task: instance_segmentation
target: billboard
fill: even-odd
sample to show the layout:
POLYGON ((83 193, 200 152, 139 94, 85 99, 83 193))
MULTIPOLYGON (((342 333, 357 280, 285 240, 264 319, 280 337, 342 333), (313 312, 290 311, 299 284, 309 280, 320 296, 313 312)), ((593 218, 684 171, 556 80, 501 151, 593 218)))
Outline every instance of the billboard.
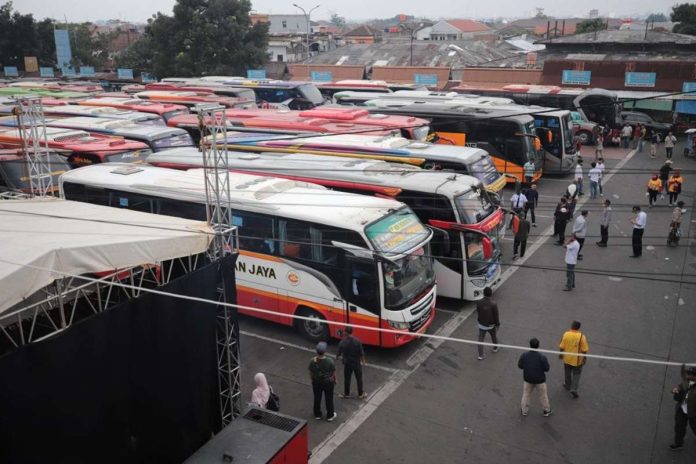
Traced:
POLYGON ((562 70, 562 85, 582 85, 589 86, 591 81, 591 71, 562 70))
POLYGON ((72 55, 69 34, 69 30, 54 29, 54 37, 56 49, 57 63, 58 68, 62 70, 63 74, 71 74, 65 71, 72 68, 72 55))
POLYGON ((54 69, 51 67, 40 67, 39 71, 40 73, 40 77, 46 77, 50 78, 54 77, 54 69))
POLYGON ((80 69, 80 75, 84 77, 92 77, 96 76, 94 67, 88 66, 81 66, 80 69))
POLYGON ((652 72, 625 72, 625 81, 624 85, 627 87, 655 87, 656 81, 656 73, 652 72))
POLYGON ((7 77, 17 77, 19 76, 18 69, 17 67, 11 66, 5 66, 4 69, 4 76, 7 77))
POLYGON ((326 72, 312 71, 311 74, 311 80, 313 81, 324 82, 330 82, 333 80, 333 76, 332 72, 328 71, 326 72))
POLYGON ((251 69, 247 70, 247 78, 252 79, 265 79, 266 77, 266 71, 263 69, 251 69))
POLYGON ((134 78, 133 74, 133 70, 128 68, 119 68, 118 67, 117 72, 118 79, 131 80, 134 78))
POLYGON ((438 84, 438 80, 437 75, 433 74, 414 74, 414 83, 416 84, 430 86, 434 86, 438 84))
POLYGON ((38 61, 37 57, 33 56, 25 56, 24 58, 25 72, 38 72, 39 70, 38 61))

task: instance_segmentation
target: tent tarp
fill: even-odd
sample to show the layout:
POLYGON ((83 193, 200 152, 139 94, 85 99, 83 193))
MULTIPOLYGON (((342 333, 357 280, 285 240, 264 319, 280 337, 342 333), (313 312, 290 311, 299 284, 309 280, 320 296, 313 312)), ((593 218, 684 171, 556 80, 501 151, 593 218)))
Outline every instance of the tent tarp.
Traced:
POLYGON ((0 200, 0 314, 66 274, 75 275, 121 269, 201 253, 207 249, 213 233, 206 223, 177 218, 51 198, 40 199, 0 200))

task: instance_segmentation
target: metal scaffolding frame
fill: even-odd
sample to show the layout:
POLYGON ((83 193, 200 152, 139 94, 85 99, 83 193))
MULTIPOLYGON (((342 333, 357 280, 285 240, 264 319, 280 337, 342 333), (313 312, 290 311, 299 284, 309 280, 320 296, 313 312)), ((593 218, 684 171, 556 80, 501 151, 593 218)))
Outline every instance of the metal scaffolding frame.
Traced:
MULTIPOLYGON (((225 107, 218 105, 201 104, 196 106, 201 134, 201 149, 203 157, 207 211, 207 219, 215 234, 209 253, 212 260, 221 263, 221 259, 231 254, 237 254, 239 249, 237 228, 232 223, 232 209, 230 205, 230 186, 227 144, 227 131, 225 107), (209 143, 204 142, 207 135, 209 143)), ((222 427, 226 426, 241 413, 241 389, 239 331, 236 309, 221 305, 217 309, 217 356, 220 409, 222 427)), ((219 285, 219 301, 229 302, 227 292, 231 285, 219 285)))
POLYGON ((53 184, 46 131, 46 125, 41 97, 27 96, 18 99, 15 112, 19 134, 22 141, 22 149, 24 154, 26 173, 30 186, 30 195, 38 197, 43 197, 53 194, 53 184))

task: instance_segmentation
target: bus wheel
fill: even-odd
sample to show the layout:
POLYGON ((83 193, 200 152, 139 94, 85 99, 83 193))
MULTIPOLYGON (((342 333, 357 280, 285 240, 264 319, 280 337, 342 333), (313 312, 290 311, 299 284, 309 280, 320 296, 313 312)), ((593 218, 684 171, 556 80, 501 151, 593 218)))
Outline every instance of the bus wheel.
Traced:
POLYGON ((295 322, 300 333, 306 338, 314 342, 318 342, 324 340, 328 340, 329 336, 329 330, 328 326, 325 322, 325 318, 317 312, 308 308, 302 308, 296 313, 300 316, 310 318, 308 319, 299 319, 295 322))

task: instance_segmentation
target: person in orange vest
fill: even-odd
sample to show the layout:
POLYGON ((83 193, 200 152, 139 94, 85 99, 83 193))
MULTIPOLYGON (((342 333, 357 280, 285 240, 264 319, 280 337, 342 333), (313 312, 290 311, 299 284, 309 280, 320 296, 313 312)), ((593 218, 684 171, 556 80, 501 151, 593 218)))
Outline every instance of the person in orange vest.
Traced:
POLYGON ((683 180, 680 170, 674 170, 667 183, 667 189, 669 196, 669 205, 672 206, 676 204, 678 197, 682 190, 683 180))
POLYGON ((657 202, 657 197, 662 189, 662 182, 659 178, 657 174, 653 174, 652 178, 648 181, 647 188, 647 192, 649 199, 649 206, 652 207, 653 203, 657 202))
POLYGON ((518 259, 518 249, 520 252, 519 257, 524 257, 526 249, 527 240, 530 229, 530 222, 523 216, 518 214, 513 217, 513 230, 514 234, 513 251, 513 255, 512 259, 513 261, 518 259))

